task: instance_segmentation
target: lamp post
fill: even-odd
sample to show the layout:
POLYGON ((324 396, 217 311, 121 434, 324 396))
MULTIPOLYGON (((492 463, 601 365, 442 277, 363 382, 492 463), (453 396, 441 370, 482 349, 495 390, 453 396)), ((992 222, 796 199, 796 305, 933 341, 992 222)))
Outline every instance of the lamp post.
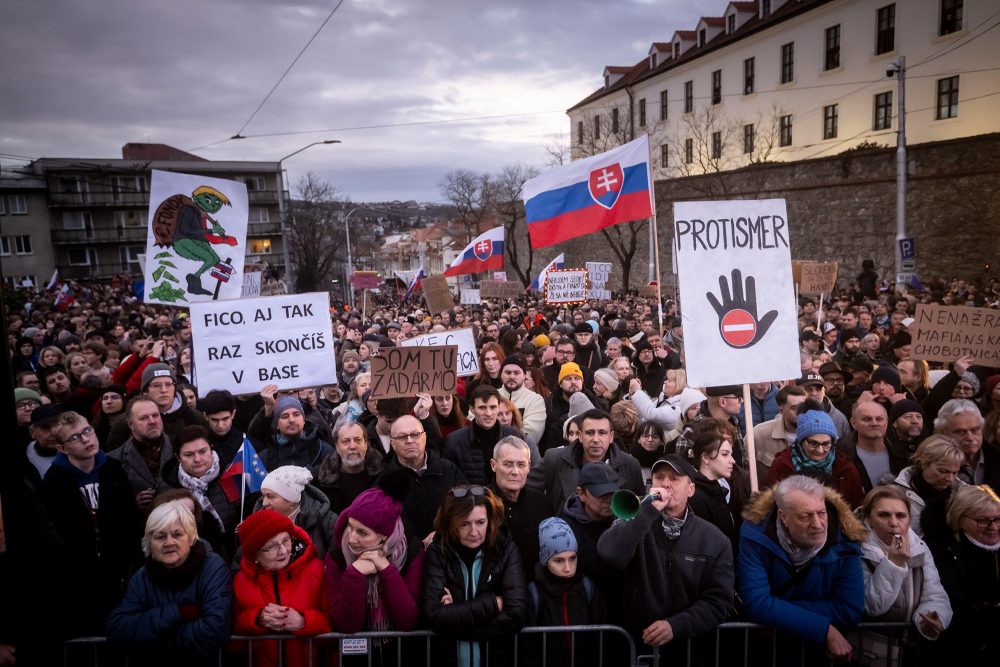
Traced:
MULTIPOLYGON (((285 267, 285 281, 288 289, 291 290, 294 283, 294 273, 290 259, 289 244, 290 236, 284 213, 285 189, 281 187, 279 193, 279 205, 283 246, 283 259, 285 267)), ((283 157, 278 161, 279 167, 279 175, 283 173, 282 163, 289 158, 310 148, 317 145, 339 144, 341 140, 321 140, 309 144, 283 157)), ((290 211, 293 227, 295 223, 294 211, 290 211)), ((291 209, 290 202, 289 197, 289 209, 291 209)))
POLYGON ((346 277, 348 293, 348 301, 353 311, 354 304, 354 288, 350 281, 353 270, 352 263, 352 253, 350 241, 350 236, 348 222, 349 218, 362 207, 356 207, 351 210, 343 217, 343 221, 345 229, 347 257, 346 272, 346 277))
POLYGON ((895 259, 897 290, 901 287, 898 283, 903 276, 904 270, 902 252, 902 241, 906 238, 906 188, 907 182, 906 159, 905 108, 905 77, 906 71, 905 56, 900 56, 898 60, 889 64, 886 71, 888 77, 897 76, 898 85, 897 122, 897 190, 896 194, 897 216, 895 259))

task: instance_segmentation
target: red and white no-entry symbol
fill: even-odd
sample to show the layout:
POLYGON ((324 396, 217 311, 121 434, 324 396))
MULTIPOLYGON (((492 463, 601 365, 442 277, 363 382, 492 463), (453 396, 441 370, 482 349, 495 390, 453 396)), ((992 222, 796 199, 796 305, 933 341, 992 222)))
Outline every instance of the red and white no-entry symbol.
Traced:
POLYGON ((726 313, 720 324, 721 334, 725 342, 731 346, 739 348, 747 345, 754 339, 756 332, 756 325, 754 317, 744 309, 735 309, 726 313))

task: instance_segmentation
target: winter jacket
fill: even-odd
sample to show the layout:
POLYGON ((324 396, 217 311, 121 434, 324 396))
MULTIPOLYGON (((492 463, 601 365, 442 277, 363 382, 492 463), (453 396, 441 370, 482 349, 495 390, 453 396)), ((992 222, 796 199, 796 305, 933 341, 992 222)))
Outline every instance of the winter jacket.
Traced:
POLYGON ((269 472, 283 466, 293 465, 307 468, 315 479, 320 463, 335 450, 329 443, 319 437, 318 428, 314 423, 306 421, 303 431, 297 436, 290 439, 286 442, 280 443, 277 438, 277 432, 272 433, 272 437, 268 446, 259 453, 262 462, 269 472))
POLYGON ((162 475, 168 463, 175 460, 170 438, 164 434, 160 455, 160 471, 154 476, 133 439, 129 438, 119 447, 108 453, 108 458, 119 462, 126 472, 134 496, 145 489, 153 489, 156 494, 168 489, 170 485, 166 482, 162 475))
POLYGON ((439 654, 435 657, 434 664, 469 666, 504 665, 513 663, 513 637, 523 627, 528 609, 524 573, 517 548, 507 535, 501 530, 494 548, 488 551, 480 550, 470 571, 458 555, 444 550, 438 538, 429 548, 424 566, 424 577, 421 607, 428 626, 443 638, 437 647, 439 654), (440 602, 445 587, 451 594, 454 601, 446 606, 440 602), (503 611, 498 608, 496 596, 503 598, 503 611))
POLYGON ((509 399, 520 410, 523 430, 529 443, 537 446, 541 442, 545 432, 546 410, 545 399, 539 394, 522 386, 521 388, 511 392, 504 388, 499 389, 500 396, 509 399))
POLYGON ((799 474, 814 477, 828 487, 839 493, 852 509, 862 506, 864 499, 864 494, 860 474, 855 464, 839 452, 836 453, 829 477, 813 470, 796 470, 792 461, 791 447, 776 455, 764 483, 764 487, 770 487, 793 475, 799 474))
MULTIPOLYGON (((606 622, 606 612, 601 594, 593 582, 578 569, 576 574, 568 579, 555 576, 540 562, 534 570, 535 578, 528 586, 529 611, 527 624, 533 626, 586 625, 602 624, 606 622)), ((556 667, 585 667, 601 664, 601 654, 599 636, 594 633, 581 633, 575 636, 567 634, 551 634, 547 636, 544 664, 556 667)), ((519 656, 528 665, 543 665, 541 637, 522 636, 520 640, 521 645, 519 656)), ((613 664, 607 660, 603 664, 613 664)))
POLYGON ((342 463, 340 455, 336 449, 320 463, 314 483, 327 496, 332 510, 338 513, 350 505, 356 496, 373 485, 382 471, 384 463, 382 455, 373 447, 369 446, 366 450, 363 462, 363 470, 358 473, 346 473, 342 471, 342 463))
POLYGON ((455 486, 465 481, 464 475, 451 461, 444 459, 436 451, 426 450, 426 469, 419 474, 403 465, 394 457, 388 460, 384 469, 384 474, 394 471, 405 471, 411 479, 410 487, 403 505, 402 519, 408 531, 422 539, 434 530, 434 518, 443 497, 455 486))
POLYGON ((637 410, 639 421, 651 421, 659 426, 665 432, 674 428, 679 420, 681 411, 681 397, 680 393, 665 399, 661 393, 655 400, 642 389, 632 394, 631 399, 637 410))
MULTIPOLYGON (((847 436, 837 441, 835 445, 838 457, 842 456, 854 463, 862 483, 863 492, 867 494, 874 486, 891 481, 872 479, 861 458, 857 453, 858 431, 853 431, 847 436)), ((895 456, 893 451, 889 446, 888 438, 883 438, 883 444, 888 455, 890 468, 893 478, 901 472, 908 464, 908 459, 895 456)))
POLYGON ((729 542, 719 529, 689 511, 679 537, 675 540, 668 539, 662 527, 663 514, 649 502, 641 503, 639 514, 630 521, 618 520, 602 536, 598 544, 598 552, 614 568, 625 571, 624 602, 629 628, 635 636, 641 636, 643 630, 655 621, 665 619, 672 627, 675 641, 697 637, 713 630, 724 621, 733 606, 735 577, 732 550, 729 542))
MULTIPOLYGON (((243 554, 239 570, 233 581, 234 604, 233 619, 233 633, 240 635, 278 634, 257 624, 256 620, 266 605, 273 603, 290 607, 304 615, 305 623, 302 629, 290 633, 296 637, 307 637, 331 631, 328 613, 328 598, 326 590, 323 563, 305 530, 296 525, 293 539, 303 545, 303 551, 284 568, 278 571, 265 570, 255 563, 257 554, 243 554)), ((276 640, 253 641, 254 667, 271 667, 279 664, 278 650, 284 650, 284 665, 288 667, 301 667, 308 664, 308 646, 303 642, 285 640, 280 646, 276 640)), ((313 664, 316 664, 317 651, 313 650, 313 664)))
MULTIPOLYGON (((207 491, 207 498, 218 514, 223 523, 223 533, 228 537, 225 541, 227 553, 233 553, 235 530, 241 519, 241 506, 239 497, 234 501, 230 501, 220 483, 222 473, 227 465, 220 457, 220 471, 216 479, 209 483, 207 491)), ((172 488, 184 488, 179 479, 179 461, 174 457, 163 466, 161 478, 172 488)), ((253 502, 247 502, 247 496, 254 497, 258 494, 247 491, 244 497, 245 503, 245 513, 249 514, 253 506, 253 502)), ((204 520, 218 523, 209 513, 204 512, 204 520)))
POLYGON ((742 521, 742 512, 749 496, 749 484, 746 473, 734 465, 733 474, 729 482, 730 486, 729 501, 726 500, 727 489, 718 481, 709 479, 696 470, 694 478, 695 492, 688 502, 688 507, 698 516, 717 527, 729 539, 735 555, 738 551, 739 531, 742 521))
POLYGON ((599 553, 598 548, 599 540, 612 525, 613 517, 595 520, 590 517, 579 497, 575 494, 567 499, 558 516, 564 519, 575 535, 577 542, 578 570, 591 578, 603 595, 609 618, 620 618, 622 609, 623 573, 609 564, 599 553))
POLYGON ((550 503, 543 493, 526 487, 521 489, 517 501, 512 501, 494 484, 490 487, 504 505, 505 513, 504 525, 519 551, 526 577, 534 570, 534 566, 537 562, 539 551, 538 526, 543 520, 552 516, 550 503))
MULTIPOLYGON (((753 433, 759 481, 765 480, 776 455, 789 448, 791 443, 786 437, 788 433, 785 428, 783 416, 779 414, 772 420, 756 424, 753 429, 753 433)), ((794 430, 791 435, 794 441, 794 430)))
MULTIPOLYGON (((176 395, 174 403, 168 412, 161 414, 164 436, 171 439, 175 438, 181 429, 185 426, 197 424, 208 428, 208 422, 204 415, 187 405, 180 397, 176 395)), ((108 440, 104 445, 104 449, 109 452, 118 449, 131 437, 131 430, 127 422, 125 414, 121 414, 113 420, 108 436, 108 440)))
POLYGON ((797 575, 791 560, 778 541, 776 523, 778 515, 773 488, 765 491, 747 506, 741 531, 738 570, 738 588, 748 619, 823 645, 831 624, 842 628, 857 625, 864 607, 864 582, 860 559, 860 544, 866 537, 866 528, 853 514, 844 500, 829 488, 824 488, 828 515, 828 534, 825 546, 797 575))
POLYGON ((136 659, 136 649, 145 651, 140 664, 184 665, 217 664, 219 648, 230 638, 232 601, 230 574, 225 561, 201 540, 191 550, 201 549, 203 562, 184 587, 176 590, 158 585, 145 566, 136 572, 129 581, 128 589, 122 601, 107 620, 108 641, 131 644, 133 648, 131 658, 136 659), (180 605, 197 605, 197 619, 189 620, 182 617, 180 605))
MULTIPOLYGON (((293 519, 296 526, 301 528, 308 534, 313 545, 317 552, 318 558, 323 559, 330 547, 330 543, 333 527, 336 522, 338 515, 330 509, 329 501, 323 492, 312 484, 307 484, 302 491, 299 509, 293 519)), ((258 500, 253 508, 255 512, 263 508, 263 500, 258 500)))
MULTIPOLYGON (((494 474, 490 472, 489 478, 484 477, 484 471, 489 469, 489 461, 492 456, 492 447, 488 454, 475 444, 475 422, 471 422, 466 426, 451 433, 445 440, 442 452, 443 457, 453 462, 463 473, 468 482, 475 484, 487 484, 493 482, 494 474)), ((536 446, 529 444, 531 469, 528 476, 527 486, 538 491, 544 491, 544 484, 541 468, 541 457, 536 446)), ((508 436, 516 436, 524 441, 525 435, 513 426, 506 426, 497 422, 500 432, 498 440, 508 436)))
MULTIPOLYGON (((577 441, 571 445, 549 450, 545 452, 542 464, 546 494, 552 503, 553 511, 557 512, 561 510, 567 498, 575 494, 580 471, 584 464, 583 459, 582 445, 577 441)), ((639 495, 643 495, 645 486, 643 480, 641 468, 637 460, 612 443, 607 450, 606 461, 614 469, 620 488, 630 490, 639 495)))

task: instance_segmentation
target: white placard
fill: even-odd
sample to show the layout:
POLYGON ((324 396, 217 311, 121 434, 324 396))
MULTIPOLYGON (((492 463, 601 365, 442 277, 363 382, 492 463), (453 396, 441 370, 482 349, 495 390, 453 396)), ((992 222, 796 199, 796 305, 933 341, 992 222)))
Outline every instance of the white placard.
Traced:
POLYGON ((282 389, 322 386, 336 382, 336 369, 329 307, 329 294, 324 292, 264 297, 191 304, 192 335, 200 396, 213 389, 226 389, 235 394, 257 393, 268 384, 276 384, 282 389))
POLYGON ((775 199, 675 203, 674 208, 675 241, 685 334, 685 352, 689 386, 715 386, 797 378, 801 375, 791 267, 789 228, 785 200, 775 199))
POLYGON ((243 274, 243 279, 242 298, 252 298, 261 296, 262 273, 258 271, 248 272, 243 274))
POLYGON ((586 269, 551 269, 546 274, 544 287, 546 304, 558 304, 581 303, 587 301, 588 281, 588 273, 586 269))
POLYGON ((507 281, 507 276, 505 271, 499 271, 497 272, 493 272, 493 279, 499 281, 507 281))
POLYGON ((460 304, 465 305, 478 305, 481 303, 480 290, 471 288, 460 288, 460 304))
POLYGON ((398 344, 402 346, 425 346, 456 345, 458 348, 457 365, 459 377, 475 375, 479 372, 478 352, 473 331, 470 327, 436 333, 427 334, 404 340, 398 344))
POLYGON ((589 276, 590 282, 590 286, 588 290, 588 299, 611 300, 611 293, 606 287, 613 265, 609 262, 586 262, 586 266, 589 276))

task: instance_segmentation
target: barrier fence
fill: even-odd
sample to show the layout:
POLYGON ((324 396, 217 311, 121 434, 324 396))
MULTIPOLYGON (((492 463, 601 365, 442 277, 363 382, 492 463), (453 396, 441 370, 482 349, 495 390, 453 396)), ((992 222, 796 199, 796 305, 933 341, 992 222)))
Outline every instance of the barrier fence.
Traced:
MULTIPOLYGON (((723 624, 712 634, 638 655, 633 638, 620 626, 606 625, 527 627, 514 636, 512 661, 503 660, 503 664, 515 667, 567 667, 579 665, 602 667, 681 667, 737 667, 795 666, 808 667, 834 663, 825 657, 825 648, 754 623, 729 622, 723 624), (577 642, 582 638, 593 638, 580 648, 577 642)), ((430 631, 400 632, 328 633, 309 638, 299 638, 283 635, 233 636, 227 646, 205 662, 220 667, 251 667, 262 642, 277 642, 276 658, 278 667, 286 665, 285 646, 293 642, 304 649, 306 665, 365 665, 372 667, 435 665, 433 646, 437 640, 447 640, 430 631)), ((903 623, 862 623, 850 633, 854 654, 849 664, 871 667, 910 667, 919 663, 912 625, 903 623)), ((63 644, 63 667, 146 667, 148 661, 135 659, 120 647, 111 646, 103 636, 69 640, 63 644)), ((489 651, 482 651, 481 667, 489 667, 489 651)))

